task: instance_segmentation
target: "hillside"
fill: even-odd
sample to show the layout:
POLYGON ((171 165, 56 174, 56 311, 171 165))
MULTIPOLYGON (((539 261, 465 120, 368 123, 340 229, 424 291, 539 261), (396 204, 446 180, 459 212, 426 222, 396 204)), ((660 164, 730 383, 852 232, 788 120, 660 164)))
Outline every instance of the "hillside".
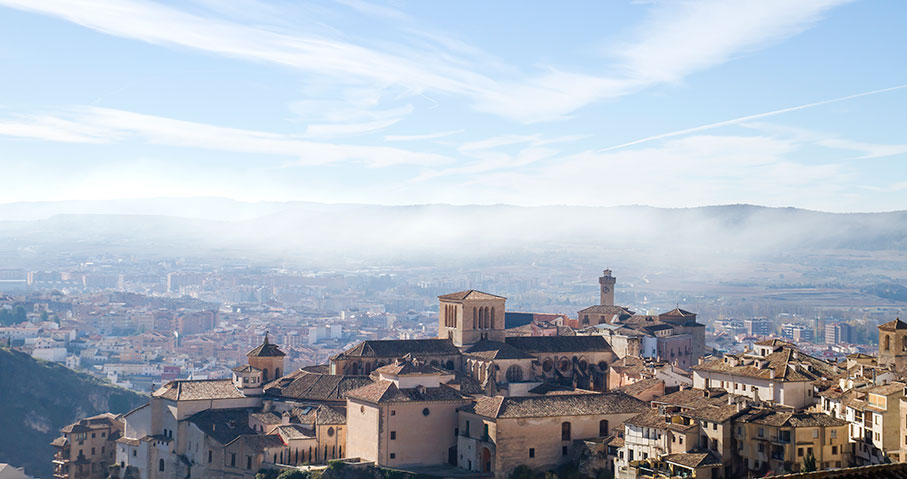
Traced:
POLYGON ((150 256, 155 258, 181 256, 222 260, 237 259, 328 268, 352 264, 387 265, 505 264, 558 263, 609 263, 612 267, 638 265, 699 269, 705 264, 748 269, 751 262, 801 262, 805 258, 818 265, 852 262, 881 270, 901 271, 901 258, 885 254, 871 258, 873 252, 902 252, 907 250, 907 210, 878 213, 829 213, 791 208, 772 208, 750 205, 732 205, 691 208, 544 206, 540 207, 427 204, 404 206, 302 203, 247 203, 213 198, 161 199, 96 202, 19 203, 0 205, 0 263, 8 267, 51 268, 59 261, 64 263, 94 255, 150 256))
POLYGON ((146 401, 144 396, 105 383, 89 375, 73 371, 58 364, 35 360, 26 354, 0 347, 0 444, 0 461, 24 467, 28 473, 37 477, 48 478, 52 476, 51 459, 54 451, 49 444, 59 433, 60 428, 80 418, 107 411, 118 413, 126 412, 146 401))

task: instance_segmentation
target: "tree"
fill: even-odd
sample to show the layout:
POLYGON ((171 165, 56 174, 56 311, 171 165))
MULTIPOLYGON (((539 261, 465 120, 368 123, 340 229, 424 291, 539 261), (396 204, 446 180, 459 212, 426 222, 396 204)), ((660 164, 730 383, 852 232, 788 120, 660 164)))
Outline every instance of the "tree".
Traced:
POLYGON ((133 466, 127 466, 124 474, 122 479, 141 479, 140 471, 137 467, 133 466))
POLYGON ((802 472, 813 472, 817 470, 815 457, 811 454, 807 454, 803 459, 802 472))
POLYGON ((306 472, 298 470, 286 470, 277 476, 277 479, 309 479, 310 475, 306 472))
POLYGON ((106 479, 120 479, 120 465, 118 464, 113 464, 108 467, 108 475, 106 479))

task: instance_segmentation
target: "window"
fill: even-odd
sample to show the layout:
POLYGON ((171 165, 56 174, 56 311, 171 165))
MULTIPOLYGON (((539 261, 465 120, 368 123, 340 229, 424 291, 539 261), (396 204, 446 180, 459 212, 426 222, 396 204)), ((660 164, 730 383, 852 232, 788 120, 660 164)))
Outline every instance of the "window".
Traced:
POLYGON ((529 448, 529 456, 530 458, 534 458, 535 456, 535 449, 533 448, 529 448))
POLYGON ((91 435, 92 438, 96 438, 96 433, 93 432, 91 435))
POLYGON ((567 456, 568 452, 568 447, 566 446, 562 446, 562 456, 567 456))
POLYGON ((837 436, 837 431, 832 429, 830 434, 832 439, 835 439, 837 436))
POLYGON ((137 453, 137 450, 134 449, 132 452, 133 457, 136 457, 137 453))
POLYGON ((758 451, 760 452, 764 452, 765 448, 764 447, 764 443, 759 443, 758 446, 758 451))
MULTIPOLYGON (((231 467, 235 467, 236 463, 236 455, 235 453, 231 453, 231 467)), ((276 458, 274 462, 276 463, 276 458)))
POLYGON ((465 423, 466 427, 465 432, 465 436, 468 437, 470 436, 470 422, 468 419, 465 423))
POLYGON ((718 423, 712 423, 712 428, 713 430, 717 430, 718 428, 718 423))
POLYGON ((571 423, 569 422, 563 422, 562 425, 562 431, 561 437, 562 435, 562 441, 570 441, 571 439, 571 423))
POLYGON ((834 455, 838 454, 838 446, 834 445, 836 446, 832 446, 832 454, 834 455))
POLYGON ((679 444, 683 445, 683 441, 684 437, 683 436, 679 436, 679 444))
POLYGON ((489 438, 489 426, 488 424, 484 424, 483 429, 483 438, 489 438))
POLYGON ((97 448, 93 447, 91 449, 91 455, 95 455, 96 453, 96 449, 97 448))
POLYGON ((813 435, 812 436, 814 439, 819 437, 819 433, 818 429, 814 429, 813 431, 813 435))
POLYGON ((758 431, 758 437, 764 437, 764 430, 763 428, 759 428, 758 431))
POLYGON ((102 432, 101 435, 102 439, 103 438, 106 436, 106 432, 102 432))
POLYGON ((333 427, 329 427, 327 431, 327 433, 329 437, 333 437, 334 433, 334 429, 333 427))
POLYGON ((251 456, 247 456, 247 462, 246 467, 247 469, 251 469, 252 467, 252 458, 251 456))
POLYGON ((211 450, 209 450, 208 453, 208 463, 212 463, 213 459, 213 454, 211 450))
POLYGON ((813 455, 813 451, 812 447, 808 447, 807 450, 807 456, 811 456, 813 455))
POLYGON ((797 457, 803 457, 803 448, 801 447, 797 449, 797 457))
POLYGON ((390 440, 396 440, 396 431, 391 431, 390 434, 390 440))
POLYGON ((506 371, 506 378, 508 383, 517 382, 522 381, 523 373, 522 369, 517 365, 511 365, 506 371))
POLYGON ((160 459, 159 462, 159 471, 164 471, 165 469, 165 463, 164 459, 160 459))
POLYGON ((390 459, 395 459, 396 456, 395 453, 390 453, 390 459))
POLYGON ((390 413, 391 416, 395 416, 396 415, 396 411, 395 410, 391 410, 390 413))
POLYGON ((430 412, 429 408, 425 408, 422 410, 422 414, 425 416, 427 416, 431 413, 430 412))

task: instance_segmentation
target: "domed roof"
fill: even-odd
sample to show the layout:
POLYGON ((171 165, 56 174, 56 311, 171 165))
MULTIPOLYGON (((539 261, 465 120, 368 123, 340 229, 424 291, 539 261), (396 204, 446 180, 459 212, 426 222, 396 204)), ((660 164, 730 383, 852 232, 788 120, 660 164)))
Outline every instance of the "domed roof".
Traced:
POLYGON ((247 357, 280 357, 287 356, 277 346, 277 345, 269 343, 268 334, 266 333, 263 343, 247 353, 247 357))

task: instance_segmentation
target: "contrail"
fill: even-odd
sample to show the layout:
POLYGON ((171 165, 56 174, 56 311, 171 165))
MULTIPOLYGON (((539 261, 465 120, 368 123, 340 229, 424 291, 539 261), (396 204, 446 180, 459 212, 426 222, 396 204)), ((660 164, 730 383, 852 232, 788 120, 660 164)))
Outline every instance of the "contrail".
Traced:
POLYGON ((598 150, 598 152, 606 152, 656 140, 662 139, 715 128, 747 121, 776 115, 823 105, 900 89, 907 88, 907 84, 903 84, 896 86, 849 95, 832 99, 805 104, 767 112, 760 113, 723 121, 651 136, 625 143, 598 150))

